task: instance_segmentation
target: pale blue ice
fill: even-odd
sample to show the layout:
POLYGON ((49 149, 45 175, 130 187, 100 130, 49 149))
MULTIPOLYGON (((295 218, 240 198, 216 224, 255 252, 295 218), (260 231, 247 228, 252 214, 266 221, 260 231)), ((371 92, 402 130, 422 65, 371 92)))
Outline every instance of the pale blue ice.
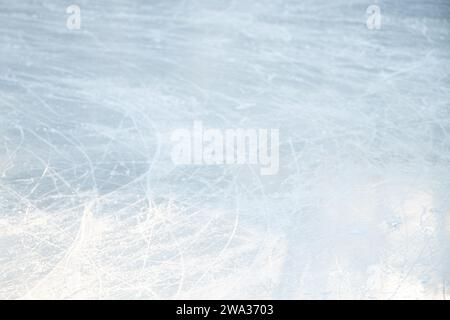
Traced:
POLYGON ((374 0, 251 0, 47 1, 0 1, 0 299, 43 298, 86 299, 127 298, 135 299, 268 298, 301 299, 445 299, 450 293, 450 2, 445 0, 378 1, 374 0), (277 175, 262 176, 253 165, 204 165, 182 166, 172 164, 170 136, 174 129, 190 128, 195 120, 213 128, 280 128, 280 169, 277 175), (81 22, 79 31, 66 28, 67 6, 79 5, 81 22), (381 28, 368 29, 366 9, 371 5, 381 8, 381 28))

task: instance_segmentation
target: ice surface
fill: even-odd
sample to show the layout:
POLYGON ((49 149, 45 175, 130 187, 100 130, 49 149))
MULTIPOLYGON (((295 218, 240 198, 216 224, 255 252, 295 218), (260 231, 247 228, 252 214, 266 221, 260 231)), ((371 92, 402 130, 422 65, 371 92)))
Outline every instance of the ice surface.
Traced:
POLYGON ((66 29, 66 1, 0 1, 0 299, 31 298, 268 298, 445 299, 450 292, 450 3, 446 0, 370 1, 366 0, 150 1, 74 1, 81 9, 81 30, 66 29), (170 161, 170 133, 177 128, 191 127, 196 119, 214 128, 280 128, 280 173, 263 177, 253 166, 176 166, 170 161), (368 30, 366 8, 373 3, 381 7, 381 30, 368 30))

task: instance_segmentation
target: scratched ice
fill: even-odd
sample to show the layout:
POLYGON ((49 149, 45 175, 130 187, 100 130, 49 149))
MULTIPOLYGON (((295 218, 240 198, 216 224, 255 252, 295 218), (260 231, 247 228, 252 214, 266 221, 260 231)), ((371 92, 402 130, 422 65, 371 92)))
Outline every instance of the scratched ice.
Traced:
POLYGON ((81 8, 81 30, 67 29, 67 1, 0 1, 0 299, 31 298, 354 298, 358 299, 397 298, 445 298, 450 292, 450 7, 447 0, 372 1, 360 0, 161 1, 72 1, 81 8), (196 119, 214 128, 280 128, 280 173, 262 177, 254 166, 175 166, 170 159, 170 133, 177 128, 189 128, 196 119), (366 8, 373 3, 381 8, 381 29, 368 30, 366 8))

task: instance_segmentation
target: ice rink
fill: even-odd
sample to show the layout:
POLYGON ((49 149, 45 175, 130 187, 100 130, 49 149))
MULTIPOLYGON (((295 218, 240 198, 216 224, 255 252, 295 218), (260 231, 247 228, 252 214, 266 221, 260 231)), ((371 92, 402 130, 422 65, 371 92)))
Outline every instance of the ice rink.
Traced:
POLYGON ((254 0, 182 0, 0 1, 0 299, 445 299, 450 297, 450 3, 446 0, 254 0), (171 159, 171 132, 180 128, 190 128, 196 120, 211 128, 279 128, 279 173, 264 176, 255 165, 175 165, 171 159), (74 4, 80 8, 80 29, 68 29, 66 8, 74 4), (379 28, 369 29, 367 7, 379 6, 381 15, 379 28))

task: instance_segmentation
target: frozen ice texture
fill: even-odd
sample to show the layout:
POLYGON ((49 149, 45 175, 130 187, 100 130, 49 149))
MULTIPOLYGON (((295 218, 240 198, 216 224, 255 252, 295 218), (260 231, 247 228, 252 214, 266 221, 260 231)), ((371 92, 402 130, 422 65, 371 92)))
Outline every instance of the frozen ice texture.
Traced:
POLYGON ((361 0, 290 0, 226 1, 222 0, 72 1, 81 8, 81 30, 66 29, 66 1, 0 1, 0 299, 40 298, 85 299, 110 298, 155 299, 189 298, 382 299, 444 299, 450 295, 450 5, 446 0, 371 1, 361 0), (170 159, 170 133, 177 128, 190 128, 196 119, 214 128, 280 128, 280 173, 262 177, 254 166, 174 166, 170 159), (381 7, 381 29, 368 30, 366 8, 373 3, 381 7))

